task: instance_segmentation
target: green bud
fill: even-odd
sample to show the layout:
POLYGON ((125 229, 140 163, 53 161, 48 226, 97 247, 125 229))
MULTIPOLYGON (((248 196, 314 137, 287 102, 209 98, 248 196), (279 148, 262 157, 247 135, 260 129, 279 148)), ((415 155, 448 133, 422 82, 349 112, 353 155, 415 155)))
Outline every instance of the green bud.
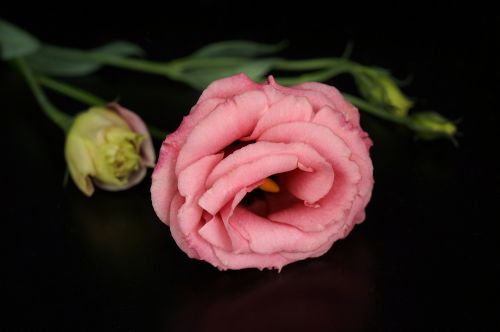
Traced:
POLYGON ((355 75, 356 83, 362 96, 371 102, 387 108, 390 111, 399 116, 407 116, 409 109, 413 106, 413 102, 403 94, 394 80, 386 71, 370 68, 363 68, 360 72, 355 75))
POLYGON ((429 140, 434 139, 440 137, 447 137, 452 138, 457 132, 457 128, 455 124, 442 116, 438 113, 434 112, 419 112, 413 114, 410 116, 411 122, 411 126, 416 132, 420 138, 429 140))
POLYGON ((126 119, 116 112, 110 109, 99 107, 94 107, 85 112, 78 114, 66 138, 65 155, 71 176, 80 190, 90 197, 94 190, 93 183, 107 190, 123 190, 140 181, 145 175, 145 170, 141 150, 145 136, 132 130, 126 119))

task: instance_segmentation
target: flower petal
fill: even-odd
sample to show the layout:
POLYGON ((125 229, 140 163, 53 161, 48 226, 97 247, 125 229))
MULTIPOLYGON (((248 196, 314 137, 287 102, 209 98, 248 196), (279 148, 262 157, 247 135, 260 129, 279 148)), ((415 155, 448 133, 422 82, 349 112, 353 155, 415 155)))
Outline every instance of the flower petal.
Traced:
POLYGON ((360 178, 358 167, 355 163, 350 160, 351 155, 351 151, 343 140, 327 127, 313 123, 299 122, 292 122, 278 125, 266 130, 259 138, 259 142, 262 141, 288 143, 295 143, 300 142, 310 146, 333 165, 334 171, 343 170, 343 173, 349 174, 350 178, 355 184, 360 178))
POLYGON ((206 189, 204 184, 207 177, 217 162, 221 160, 223 154, 218 154, 216 155, 209 155, 202 158, 189 166, 179 174, 178 185, 179 194, 186 198, 185 202, 180 208, 177 217, 179 224, 179 229, 186 235, 196 231, 198 226, 200 225, 203 212, 201 207, 197 203, 200 196, 206 189))
POLYGON ((345 99, 338 89, 332 86, 326 84, 315 82, 307 82, 291 87, 293 88, 302 90, 308 92, 314 91, 315 92, 319 92, 326 96, 332 104, 334 109, 338 111, 343 113, 348 121, 355 126, 359 127, 359 122, 360 118, 359 111, 350 102, 345 99))
POLYGON ((169 226, 170 207, 172 200, 177 192, 177 179, 175 175, 175 167, 176 155, 178 151, 174 144, 169 144, 169 138, 167 137, 161 148, 159 160, 152 174, 151 197, 154 210, 161 221, 169 226))
POLYGON ((199 258, 199 255, 196 250, 192 248, 192 247, 188 241, 186 236, 180 229, 177 217, 179 209, 184 203, 184 198, 177 193, 173 198, 171 202, 170 213, 168 220, 170 220, 170 229, 172 236, 174 240, 181 250, 187 253, 189 257, 194 258, 199 258))
POLYGON ((264 131, 269 128, 280 123, 299 121, 310 121, 313 114, 313 110, 311 104, 303 97, 287 96, 271 106, 258 121, 251 135, 242 139, 243 140, 254 140, 264 131))
POLYGON ((271 75, 268 79, 270 85, 282 93, 306 97, 313 106, 316 111, 320 109, 324 106, 329 106, 342 113, 346 116, 347 120, 354 125, 359 127, 359 113, 357 109, 345 99, 337 89, 326 84, 309 82, 290 87, 285 87, 278 84, 271 75))
POLYGON ((148 167, 154 167, 156 158, 154 149, 151 137, 149 132, 145 124, 141 118, 135 113, 127 109, 116 103, 109 103, 107 106, 112 109, 119 113, 132 130, 142 135, 144 139, 141 144, 141 154, 142 160, 144 165, 148 167))
POLYGON ((232 244, 227 232, 221 219, 218 215, 214 215, 212 219, 205 224, 198 232, 200 236, 212 245, 220 248, 227 251, 232 251, 232 244))
POLYGON ((208 176, 214 168, 223 158, 223 152, 218 154, 205 156, 189 166, 180 173, 178 177, 178 192, 189 201, 201 195, 206 189, 204 185, 208 176))
POLYGON ((227 267, 231 269, 257 268, 261 270, 268 268, 274 268, 280 270, 287 264, 293 261, 279 254, 263 255, 254 253, 236 254, 229 252, 216 248, 214 248, 214 252, 218 259, 227 267))
POLYGON ((313 207, 302 204, 295 203, 277 211, 275 211, 268 215, 268 218, 273 221, 287 224, 296 227, 301 230, 307 232, 317 232, 324 231, 329 224, 336 223, 343 223, 347 218, 349 210, 353 203, 357 191, 355 186, 351 185, 346 185, 341 177, 337 177, 333 186, 332 190, 313 207))
POLYGON ((206 155, 216 153, 224 148, 234 141, 249 134, 267 107, 266 97, 262 92, 254 91, 250 91, 237 96, 223 104, 220 105, 205 118, 198 123, 193 129, 179 153, 176 166, 176 174, 193 162, 206 155))
POLYGON ((189 134, 199 121, 200 121, 213 111, 223 100, 213 98, 206 101, 200 102, 192 108, 190 115, 186 116, 177 130, 173 133, 167 136, 160 149, 159 158, 152 175, 151 195, 153 208, 158 216, 165 224, 169 225, 169 211, 171 202, 177 190, 177 180, 175 172, 175 167, 180 147, 184 144, 189 134))
POLYGON ((297 156, 299 163, 304 167, 309 169, 309 173, 302 170, 293 171, 292 174, 284 174, 280 175, 284 185, 297 197, 310 203, 317 201, 329 191, 333 182, 333 171, 329 163, 309 145, 302 143, 280 143, 259 141, 235 151, 219 163, 208 177, 206 185, 209 187, 216 181, 242 164, 256 161, 264 157, 282 154, 291 154, 297 156))
POLYGON ((349 223, 352 219, 354 223, 359 223, 364 220, 364 210, 370 199, 374 183, 373 178, 373 165, 369 155, 369 149, 371 142, 364 131, 358 127, 354 127, 345 121, 341 113, 336 112, 328 107, 323 107, 315 116, 313 122, 323 125, 328 127, 341 136, 352 151, 352 159, 359 167, 361 178, 358 184, 358 194, 350 212, 349 223))
POLYGON ((313 208, 297 204, 273 213, 268 217, 272 220, 289 224, 306 231, 321 231, 331 222, 342 220, 346 210, 350 208, 357 193, 357 185, 361 178, 358 165, 351 160, 351 152, 343 140, 333 133, 329 128, 314 123, 294 122, 279 125, 269 129, 260 136, 259 140, 263 140, 275 142, 302 142, 311 146, 332 164, 335 175, 335 181, 330 192, 318 202, 319 208, 313 208))
MULTIPOLYGON (((200 235, 197 231, 186 233, 186 225, 185 221, 191 221, 195 219, 190 219, 191 215, 183 214, 184 198, 178 194, 172 199, 172 205, 170 209, 170 219, 171 221, 170 228, 172 236, 180 249, 187 253, 190 258, 205 260, 217 267, 224 268, 224 267, 220 261, 214 253, 213 247, 204 239, 200 235)), ((200 222, 198 217, 198 219, 198 225, 200 222)))
POLYGON ((232 218, 230 220, 231 225, 236 228, 248 239, 250 248, 254 253, 267 254, 279 253, 283 251, 288 252, 302 252, 309 253, 314 251, 325 243, 329 239, 330 233, 326 232, 310 233, 303 232, 295 227, 280 223, 276 223, 267 219, 254 214, 243 207, 239 206, 235 208, 232 218))
POLYGON ((201 207, 213 215, 215 214, 243 188, 262 180, 272 175, 293 170, 298 167, 298 157, 291 155, 273 155, 261 159, 257 161, 244 164, 238 167, 231 172, 225 175, 216 181, 211 188, 206 191, 201 197, 198 202, 201 207))
POLYGON ((90 178, 91 175, 95 175, 96 171, 93 163, 91 154, 84 140, 77 135, 70 133, 67 138, 65 144, 65 157, 71 177, 79 189, 88 196, 92 195, 94 191, 94 187, 90 178))
MULTIPOLYGON (((200 255, 205 255, 210 254, 211 249, 207 248, 205 244, 200 245, 196 245, 197 241, 193 239, 201 235, 203 239, 204 235, 198 232, 203 224, 202 218, 203 214, 202 208, 198 205, 197 201, 200 195, 204 192, 205 188, 204 183, 206 178, 213 168, 216 163, 222 158, 222 154, 207 156, 199 160, 188 167, 179 174, 178 184, 179 188, 179 196, 184 196, 185 200, 182 205, 177 207, 174 211, 176 214, 174 222, 171 222, 170 226, 175 228, 179 234, 179 237, 183 237, 191 239, 191 247, 194 246, 205 253, 200 255)), ((207 236, 209 237, 210 229, 205 231, 207 236)))
POLYGON ((329 128, 338 135, 343 138, 347 145, 352 149, 354 153, 367 160, 370 160, 369 150, 373 143, 368 136, 369 135, 359 127, 353 125, 347 121, 343 113, 335 110, 328 106, 324 106, 314 116, 312 122, 320 124, 329 128))
POLYGON ((219 98, 228 99, 246 92, 253 90, 260 90, 262 86, 252 81, 246 74, 242 73, 241 74, 235 75, 225 78, 217 80, 211 83, 203 92, 199 100, 200 101, 207 100, 213 98, 219 98))
POLYGON ((102 189, 109 191, 122 191, 130 188, 134 186, 142 181, 146 175, 147 172, 145 167, 141 167, 136 171, 130 175, 126 184, 122 185, 118 185, 110 183, 105 183, 100 181, 96 178, 92 179, 95 184, 95 185, 102 189))
POLYGON ((225 229, 231 241, 232 248, 231 252, 235 254, 249 253, 251 251, 248 244, 248 240, 237 230, 231 225, 229 221, 233 214, 234 210, 248 192, 249 192, 254 188, 250 187, 246 187, 241 190, 235 196, 232 202, 228 202, 220 211, 220 215, 222 219, 225 229))

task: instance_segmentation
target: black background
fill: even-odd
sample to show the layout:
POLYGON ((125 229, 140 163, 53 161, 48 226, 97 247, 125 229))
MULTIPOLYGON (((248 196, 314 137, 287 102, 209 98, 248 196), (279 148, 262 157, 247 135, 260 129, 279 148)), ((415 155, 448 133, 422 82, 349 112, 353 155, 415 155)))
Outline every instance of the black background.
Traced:
MULTIPOLYGON (((142 45, 152 59, 167 60, 186 55, 207 43, 227 39, 250 39, 262 42, 289 41, 289 47, 282 54, 291 58, 338 56, 351 39, 354 43, 353 59, 362 63, 389 68, 397 77, 414 76, 404 91, 417 101, 417 110, 436 110, 452 119, 461 119, 458 149, 448 141, 416 142, 411 132, 364 114, 361 122, 375 143, 372 149, 376 184, 365 222, 321 258, 299 262, 284 268, 282 272, 249 270, 220 272, 207 264, 186 258, 171 239, 169 231, 156 217, 150 204, 149 177, 140 185, 123 193, 98 192, 88 200, 72 184, 63 189, 63 134, 44 117, 19 74, 5 64, 0 65, 1 112, 3 123, 4 212, 2 231, 7 256, 3 263, 7 331, 225 331, 466 331, 499 330, 498 273, 499 173, 497 134, 499 125, 498 76, 499 17, 483 7, 458 14, 450 8, 437 13, 435 8, 409 8, 399 13, 375 13, 360 5, 354 9, 330 9, 311 3, 292 12, 252 2, 240 8, 208 1, 188 4, 187 8, 159 7, 126 14, 89 10, 41 15, 4 12, 0 15, 29 30, 46 42, 75 47, 94 47, 111 40, 126 39, 142 45)), ((172 132, 200 94, 184 85, 159 77, 107 68, 90 77, 68 80, 110 100, 118 96, 123 105, 136 111, 148 122, 172 132)), ((83 106, 50 93, 52 100, 69 112, 78 112, 83 106)), ((330 82, 352 93, 353 83, 343 76, 330 82)))

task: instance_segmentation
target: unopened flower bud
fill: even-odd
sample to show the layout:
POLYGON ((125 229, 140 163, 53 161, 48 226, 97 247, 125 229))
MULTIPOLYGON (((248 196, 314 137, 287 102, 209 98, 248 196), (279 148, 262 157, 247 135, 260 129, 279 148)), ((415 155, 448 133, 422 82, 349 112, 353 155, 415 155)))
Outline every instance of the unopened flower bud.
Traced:
POLYGON ((146 167, 153 167, 155 158, 154 150, 150 136, 144 123, 139 116, 113 102, 106 107, 93 107, 77 116, 66 138, 65 155, 71 176, 78 188, 88 196, 92 195, 94 191, 94 184, 103 189, 113 191, 124 190, 140 182, 146 174, 146 167))
POLYGON ((398 116, 406 116, 413 103, 409 98, 404 95, 392 77, 386 71, 369 68, 365 68, 356 77, 356 82, 362 96, 372 103, 375 103, 385 107, 398 116))
POLYGON ((452 138, 457 132, 457 128, 455 124, 442 116, 438 113, 432 112, 419 112, 411 115, 411 125, 418 135, 420 137, 424 139, 433 139, 439 137, 448 137, 452 138))

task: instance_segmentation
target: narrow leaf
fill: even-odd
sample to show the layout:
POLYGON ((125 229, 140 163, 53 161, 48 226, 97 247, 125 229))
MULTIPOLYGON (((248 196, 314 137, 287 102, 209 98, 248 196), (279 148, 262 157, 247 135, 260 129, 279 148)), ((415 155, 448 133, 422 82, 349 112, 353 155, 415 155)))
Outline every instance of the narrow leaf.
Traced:
POLYGON ((200 49, 191 55, 192 57, 199 58, 222 57, 247 57, 249 58, 268 54, 272 54, 280 51, 286 47, 286 42, 282 42, 275 44, 265 44, 242 40, 234 40, 232 41, 226 41, 210 44, 200 49))
POLYGON ((0 57, 4 60, 9 60, 31 54, 35 52, 39 49, 40 45, 39 41, 34 37, 25 31, 10 23, 4 20, 0 19, 0 57))
MULTIPOLYGON (((82 76, 90 74, 100 69, 103 65, 96 62, 88 61, 73 57, 67 54, 59 52, 58 48, 48 46, 42 47, 39 52, 28 57, 28 61, 31 67, 36 71, 44 74, 58 76, 82 76)), ((140 56, 145 53, 140 47, 132 43, 123 41, 115 41, 100 47, 90 50, 90 52, 114 55, 119 57, 132 56, 140 56)))

